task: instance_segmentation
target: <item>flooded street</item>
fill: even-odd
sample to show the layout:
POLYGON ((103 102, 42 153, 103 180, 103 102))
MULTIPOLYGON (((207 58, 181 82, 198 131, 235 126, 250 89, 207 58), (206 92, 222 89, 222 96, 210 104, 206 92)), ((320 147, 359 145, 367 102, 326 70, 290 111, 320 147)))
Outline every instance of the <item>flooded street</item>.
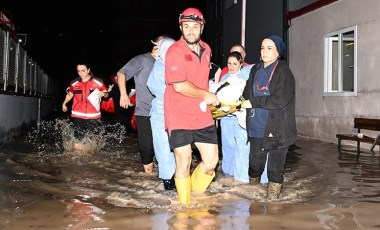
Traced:
MULTIPOLYGON (((153 174, 146 175, 143 171, 138 152, 136 133, 124 134, 121 127, 115 126, 109 127, 95 143, 102 144, 101 148, 92 154, 82 154, 64 151, 59 137, 62 130, 57 127, 57 120, 42 125, 42 129, 38 133, 34 130, 18 140, 0 148, 0 229, 243 229, 380 229, 380 221, 377 216, 380 211, 380 167, 378 147, 374 156, 366 149, 362 154, 358 163, 355 159, 355 147, 344 147, 352 151, 344 153, 342 159, 338 159, 337 145, 299 138, 288 154, 284 186, 279 200, 269 202, 266 198, 266 188, 237 183, 221 175, 219 165, 216 179, 205 194, 194 194, 191 205, 185 207, 178 202, 176 191, 164 191, 162 182, 158 178, 157 165, 153 174)), ((194 157, 194 165, 199 163, 194 157)))

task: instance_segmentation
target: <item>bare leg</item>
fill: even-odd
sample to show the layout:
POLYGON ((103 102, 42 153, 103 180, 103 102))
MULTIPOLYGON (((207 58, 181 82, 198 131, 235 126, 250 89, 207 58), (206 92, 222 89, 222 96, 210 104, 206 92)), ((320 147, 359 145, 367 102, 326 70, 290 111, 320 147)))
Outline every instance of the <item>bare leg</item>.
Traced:
POLYGON ((198 149, 200 153, 202 161, 199 165, 201 172, 202 172, 208 175, 212 175, 214 172, 219 159, 218 156, 218 145, 205 143, 196 142, 195 145, 198 149))
POLYGON ((182 179, 187 177, 190 176, 190 168, 192 160, 192 151, 191 146, 190 144, 185 146, 179 147, 174 149, 175 159, 176 157, 176 163, 175 178, 182 179))
POLYGON ((152 173, 153 171, 153 161, 152 163, 144 165, 143 165, 145 173, 152 173))

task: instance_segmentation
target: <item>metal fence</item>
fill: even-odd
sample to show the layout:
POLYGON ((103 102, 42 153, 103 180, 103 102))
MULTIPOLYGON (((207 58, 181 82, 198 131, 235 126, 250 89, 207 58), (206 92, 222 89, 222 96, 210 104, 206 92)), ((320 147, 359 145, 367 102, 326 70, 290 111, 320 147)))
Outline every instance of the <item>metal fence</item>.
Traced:
POLYGON ((54 97, 56 85, 53 79, 50 78, 36 62, 32 59, 18 42, 10 36, 10 32, 0 28, 0 95, 2 92, 41 97, 54 97))

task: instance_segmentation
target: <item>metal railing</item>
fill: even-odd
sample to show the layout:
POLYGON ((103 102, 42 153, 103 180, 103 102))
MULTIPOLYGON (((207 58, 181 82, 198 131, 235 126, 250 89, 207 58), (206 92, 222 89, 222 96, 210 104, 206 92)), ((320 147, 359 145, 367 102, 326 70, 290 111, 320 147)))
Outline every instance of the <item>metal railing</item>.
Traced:
POLYGON ((53 97, 55 94, 56 85, 53 79, 50 78, 43 70, 32 58, 28 56, 27 51, 23 49, 20 43, 11 36, 9 31, 0 28, 0 94, 3 92, 10 93, 14 93, 18 95, 25 95, 41 97, 53 97))

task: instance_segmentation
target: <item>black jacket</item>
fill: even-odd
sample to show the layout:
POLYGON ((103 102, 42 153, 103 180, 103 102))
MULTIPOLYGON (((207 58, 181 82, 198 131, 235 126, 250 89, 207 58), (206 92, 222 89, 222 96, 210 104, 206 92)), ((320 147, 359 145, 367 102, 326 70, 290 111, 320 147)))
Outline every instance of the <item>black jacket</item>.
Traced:
MULTIPOLYGON (((262 96, 254 97, 253 90, 256 80, 254 79, 257 65, 253 66, 251 70, 250 75, 243 93, 243 97, 251 102, 253 108, 262 108, 269 111, 268 117, 264 134, 263 146, 265 150, 277 149, 282 148, 286 148, 293 144, 296 140, 297 135, 295 117, 295 79, 290 69, 287 65, 285 61, 280 60, 278 65, 275 70, 271 81, 269 85, 270 96, 262 96)), ((246 121, 247 133, 248 133, 250 117, 252 114, 252 109, 247 109, 247 117, 246 121)))

